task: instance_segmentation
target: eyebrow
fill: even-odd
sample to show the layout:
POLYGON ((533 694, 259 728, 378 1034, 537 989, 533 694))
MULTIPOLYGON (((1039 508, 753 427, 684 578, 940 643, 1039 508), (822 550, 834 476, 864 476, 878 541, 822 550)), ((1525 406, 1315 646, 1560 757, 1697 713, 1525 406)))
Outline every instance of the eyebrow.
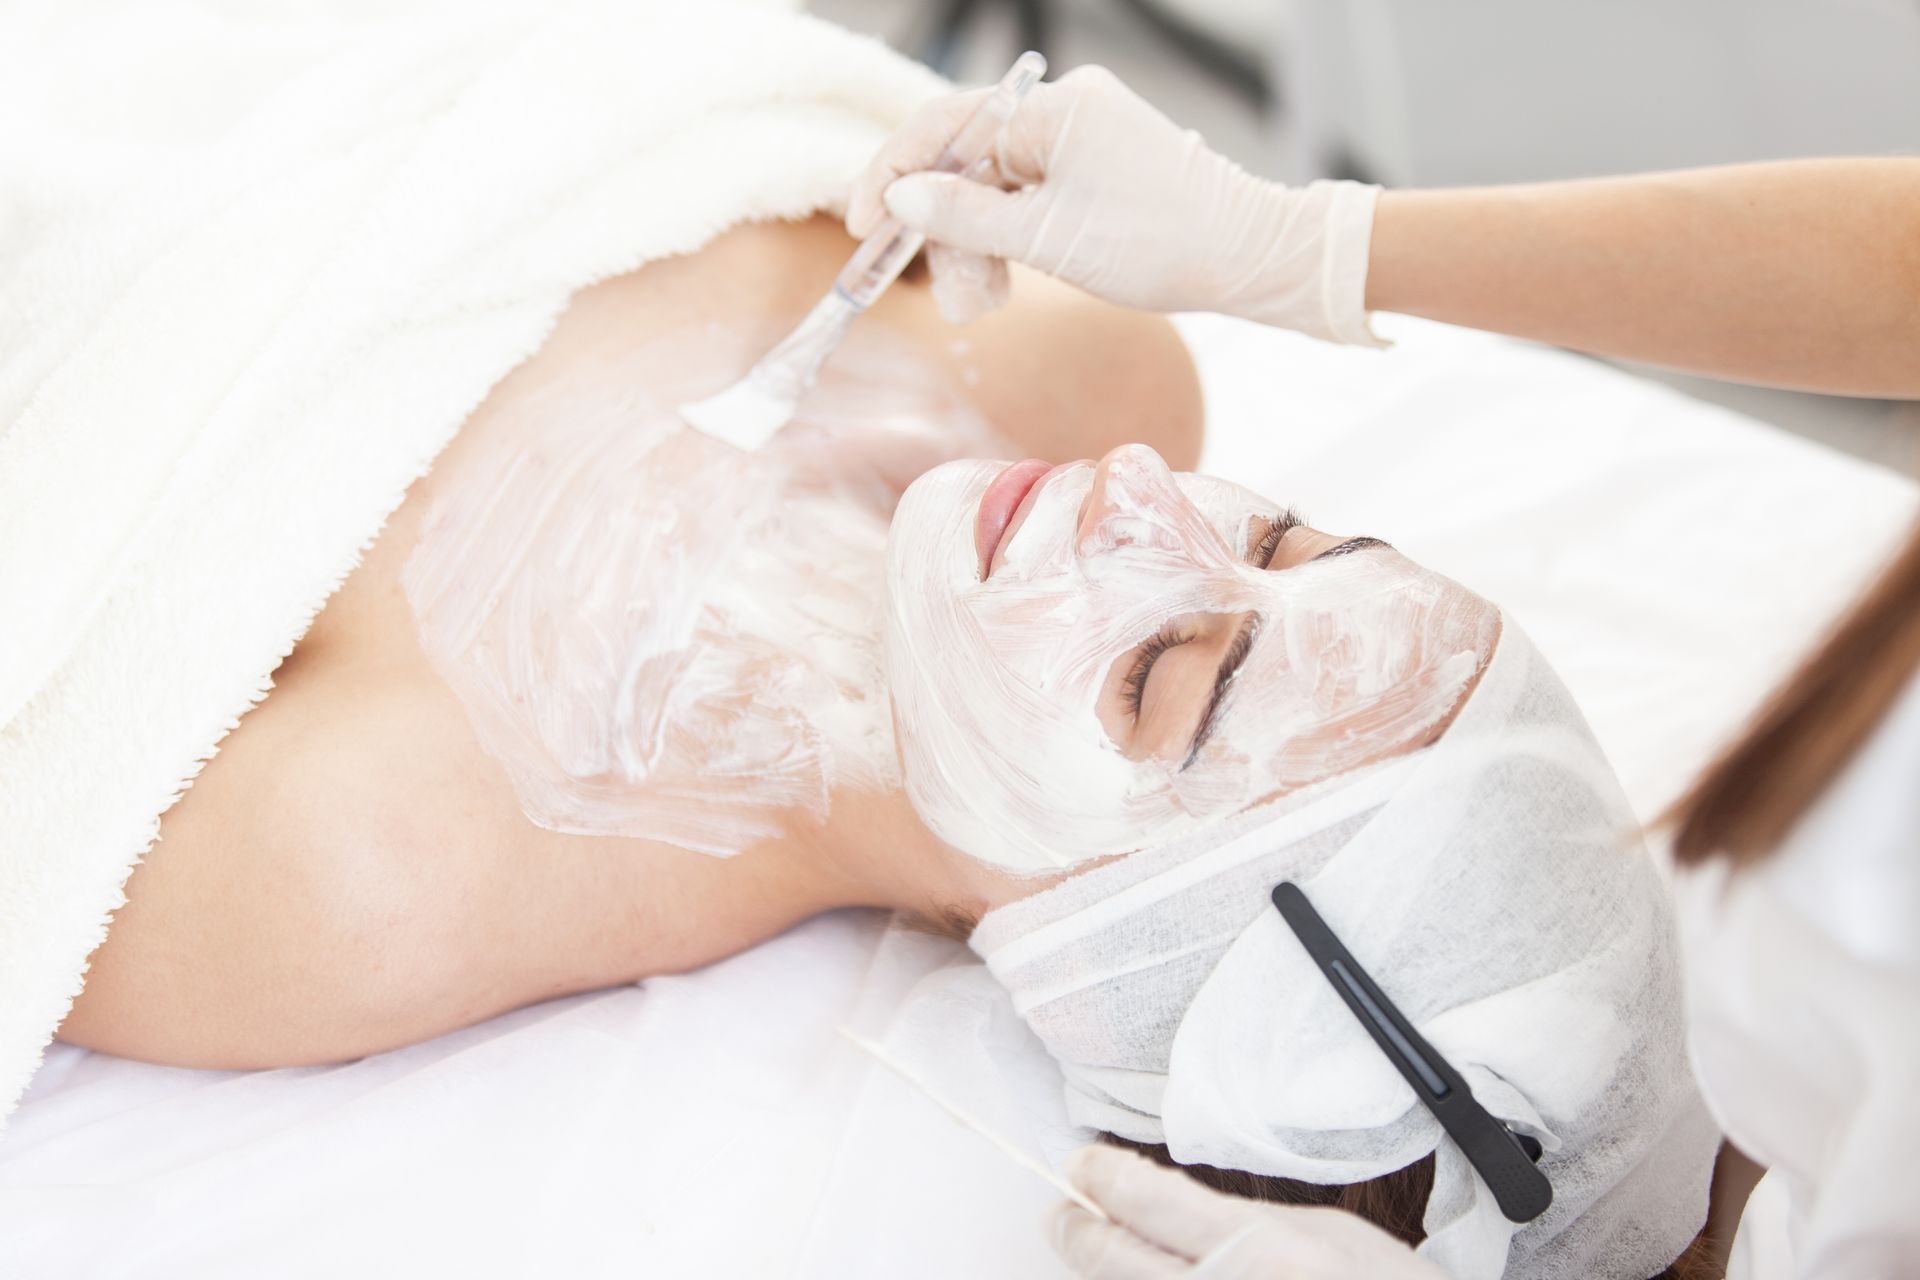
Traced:
POLYGON ((1191 740, 1186 758, 1180 766, 1182 770, 1191 765, 1215 728, 1225 694, 1233 679, 1249 655, 1257 629, 1257 615, 1249 615, 1241 625, 1220 664, 1211 694, 1191 740))
POLYGON ((1361 550, 1391 546, 1381 539, 1369 536, 1359 536, 1347 540, 1313 557, 1311 562, 1344 555, 1361 550))

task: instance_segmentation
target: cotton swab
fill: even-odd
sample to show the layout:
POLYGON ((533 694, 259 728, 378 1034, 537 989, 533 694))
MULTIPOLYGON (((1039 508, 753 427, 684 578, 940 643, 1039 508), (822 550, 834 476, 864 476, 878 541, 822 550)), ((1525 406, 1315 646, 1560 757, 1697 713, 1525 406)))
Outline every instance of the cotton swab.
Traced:
POLYGON ((1029 1156, 1009 1141, 995 1133, 955 1104, 944 1098, 923 1079, 878 1043, 861 1036, 842 1025, 836 1028, 840 1034, 912 1085, 964 1127, 979 1134, 1016 1164, 1036 1175, 1074 1203, 1104 1221, 1111 1221, 1110 1217, 1099 1205, 1058 1175, 1029 1156))

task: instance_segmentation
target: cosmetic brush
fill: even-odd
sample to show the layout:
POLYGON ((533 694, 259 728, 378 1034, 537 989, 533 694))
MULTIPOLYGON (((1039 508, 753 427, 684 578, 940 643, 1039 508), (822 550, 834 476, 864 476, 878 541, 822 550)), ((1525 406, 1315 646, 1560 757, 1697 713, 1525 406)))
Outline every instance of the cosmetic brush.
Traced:
MULTIPOLYGON (((886 290, 923 246, 926 236, 889 216, 856 250, 829 291, 804 319, 735 384, 708 398, 681 406, 681 418, 703 433, 749 451, 757 450, 786 424, 854 320, 886 290)), ((932 170, 975 178, 992 168, 997 134, 1029 90, 1045 74, 1046 59, 1036 51, 1024 52, 937 158, 932 170)))

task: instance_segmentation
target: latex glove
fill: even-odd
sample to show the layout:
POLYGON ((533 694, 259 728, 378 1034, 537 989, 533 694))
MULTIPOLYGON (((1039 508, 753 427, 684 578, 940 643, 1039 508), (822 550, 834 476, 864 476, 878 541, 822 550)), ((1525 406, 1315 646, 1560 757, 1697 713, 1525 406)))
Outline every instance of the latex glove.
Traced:
POLYGON ((1181 1173, 1124 1150, 1096 1144, 1073 1153, 1066 1165, 1067 1178, 1112 1217, 1110 1224, 1069 1202, 1055 1216, 1053 1244, 1071 1268, 1089 1280, 1294 1280, 1446 1280, 1445 1273, 1387 1233, 1347 1211, 1328 1208, 1270 1205, 1214 1192, 1181 1173))
POLYGON ((986 89, 950 95, 925 105, 884 144, 849 194, 847 228, 857 238, 872 232, 888 212, 929 235, 936 297, 949 319, 968 318, 1006 298, 1005 259, 1021 261, 1115 303, 1155 311, 1205 310, 1229 313, 1338 341, 1378 344, 1367 327, 1363 297, 1376 187, 1350 182, 1317 182, 1298 190, 1254 177, 1166 118, 1102 67, 1085 67, 1034 88, 1001 132, 993 168, 978 181, 925 171, 985 97, 986 89))

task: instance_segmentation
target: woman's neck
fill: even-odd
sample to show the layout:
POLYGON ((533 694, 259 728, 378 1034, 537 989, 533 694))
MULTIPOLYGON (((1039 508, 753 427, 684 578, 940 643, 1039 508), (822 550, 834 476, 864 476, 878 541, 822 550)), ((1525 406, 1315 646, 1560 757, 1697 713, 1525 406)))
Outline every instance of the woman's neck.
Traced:
POLYGON ((793 831, 793 851, 804 866, 807 889, 820 911, 843 906, 874 906, 903 911, 935 924, 978 917, 986 911, 1031 892, 1042 884, 1001 871, 951 848, 928 830, 910 804, 903 789, 897 786, 879 790, 851 790, 835 793, 826 819, 793 831))

